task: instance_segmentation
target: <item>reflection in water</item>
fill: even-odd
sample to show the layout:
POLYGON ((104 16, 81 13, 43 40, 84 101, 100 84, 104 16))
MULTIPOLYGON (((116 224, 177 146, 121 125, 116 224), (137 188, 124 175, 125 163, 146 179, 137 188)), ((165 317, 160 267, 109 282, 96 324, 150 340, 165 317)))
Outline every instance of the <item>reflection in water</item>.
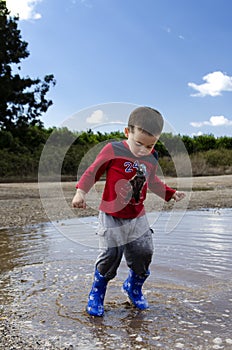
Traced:
MULTIPOLYGON (((54 343, 54 349, 68 349, 69 345, 79 349, 172 349, 176 348, 191 349, 216 349, 218 345, 222 349, 231 349, 230 331, 232 326, 231 316, 232 304, 231 290, 232 240, 230 229, 232 221, 232 210, 223 210, 217 212, 213 211, 190 211, 185 214, 180 224, 169 234, 165 233, 165 224, 170 213, 162 212, 154 226, 155 232, 154 236, 155 254, 151 269, 151 276, 145 284, 144 289, 150 304, 150 309, 142 312, 131 307, 120 290, 128 271, 124 260, 120 267, 117 278, 110 282, 107 292, 105 306, 106 311, 104 318, 91 318, 85 312, 86 299, 92 282, 94 263, 98 250, 90 246, 78 244, 68 239, 55 229, 52 224, 22 229, 1 230, 0 256, 1 260, 1 288, 0 292, 1 308, 0 320, 4 320, 10 316, 14 325, 14 333, 18 332, 22 338, 33 337, 35 342, 43 337, 50 345, 54 343)), ((69 225, 73 225, 72 221, 62 222, 67 233, 69 225)))
POLYGON ((28 264, 33 264, 34 260, 35 261, 41 262, 46 254, 48 249, 47 244, 46 236, 48 236, 44 233, 44 229, 42 226, 37 228, 25 228, 6 230, 0 230, 1 240, 0 246, 1 266, 1 273, 5 271, 13 270, 17 266, 24 266, 28 264))
POLYGON ((182 278, 186 279, 191 283, 202 284, 202 279, 210 279, 213 277, 226 280, 231 273, 231 266, 232 238, 231 234, 232 212, 228 209, 220 213, 212 211, 188 212, 184 217, 180 225, 169 235, 162 234, 162 228, 165 222, 167 213, 164 213, 160 221, 160 225, 156 231, 158 237, 155 238, 156 242, 156 264, 169 269, 178 270, 173 275, 174 279, 182 278))

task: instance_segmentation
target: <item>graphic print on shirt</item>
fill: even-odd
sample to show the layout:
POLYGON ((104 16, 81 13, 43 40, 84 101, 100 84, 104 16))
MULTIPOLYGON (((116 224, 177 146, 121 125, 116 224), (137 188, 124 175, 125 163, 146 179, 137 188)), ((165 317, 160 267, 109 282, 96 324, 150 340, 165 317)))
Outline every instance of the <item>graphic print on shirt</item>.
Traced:
POLYGON ((138 170, 139 166, 139 165, 138 161, 133 162, 133 163, 129 161, 126 161, 124 164, 125 168, 125 172, 128 173, 133 172, 133 168, 134 169, 138 170))
POLYGON ((128 192, 126 197, 125 198, 126 201, 133 199, 135 200, 135 203, 139 203, 142 189, 146 181, 146 167, 144 164, 140 164, 138 163, 140 162, 136 161, 134 163, 130 162, 125 162, 124 165, 125 167, 126 165, 125 172, 132 172, 134 168, 135 170, 136 168, 136 174, 129 180, 128 185, 128 192))

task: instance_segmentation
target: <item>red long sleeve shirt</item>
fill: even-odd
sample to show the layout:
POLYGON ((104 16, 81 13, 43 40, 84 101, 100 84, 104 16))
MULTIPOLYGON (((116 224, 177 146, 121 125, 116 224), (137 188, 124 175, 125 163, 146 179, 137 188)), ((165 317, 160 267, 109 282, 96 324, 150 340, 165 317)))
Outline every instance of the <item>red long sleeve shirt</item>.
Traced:
POLYGON ((98 155, 95 160, 82 175, 76 186, 87 193, 91 188, 101 177, 105 172, 106 176, 106 181, 99 209, 104 212, 113 216, 121 218, 134 218, 145 214, 143 201, 144 202, 148 188, 153 192, 168 202, 176 191, 165 184, 157 177, 156 172, 158 164, 157 157, 158 159, 157 153, 155 149, 147 156, 137 158, 132 154, 126 141, 118 142, 115 141, 107 144, 98 155), (138 204, 133 197, 126 198, 129 190, 128 183, 135 176, 139 164, 142 165, 145 170, 146 181, 141 191, 138 204))

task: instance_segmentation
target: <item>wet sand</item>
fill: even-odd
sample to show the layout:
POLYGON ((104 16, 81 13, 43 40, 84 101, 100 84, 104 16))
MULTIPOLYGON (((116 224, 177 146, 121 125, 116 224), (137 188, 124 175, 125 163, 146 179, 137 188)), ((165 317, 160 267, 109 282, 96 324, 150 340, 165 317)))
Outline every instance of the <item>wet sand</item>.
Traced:
MULTIPOLYGON (((40 199, 37 184, 0 184, 0 194, 1 234, 0 253, 1 264, 0 287, 0 349, 48 350, 95 349, 103 350, 114 349, 158 349, 171 350, 178 349, 193 350, 232 349, 231 327, 232 299, 231 271, 232 241, 230 230, 232 222, 232 210, 222 208, 232 208, 232 177, 228 176, 193 179, 193 191, 189 191, 188 179, 181 179, 181 187, 188 192, 188 199, 176 208, 182 219, 178 225, 174 225, 172 232, 168 232, 166 224, 174 211, 172 202, 164 205, 157 199, 154 225, 156 232, 154 236, 155 252, 151 268, 151 275, 143 289, 151 307, 142 313, 132 307, 121 292, 121 286, 127 274, 125 260, 120 267, 117 276, 110 284, 107 291, 105 305, 105 316, 101 318, 91 318, 85 312, 86 299, 92 282, 94 262, 99 250, 89 244, 89 233, 86 229, 88 221, 94 226, 97 221, 97 212, 96 193, 89 202, 90 208, 83 210, 70 209, 71 200, 75 191, 75 183, 62 183, 63 201, 56 185, 44 184, 42 196, 47 193, 46 201, 40 199), (77 219, 86 234, 85 245, 67 235, 76 225, 77 219)), ((147 206, 153 216, 154 204, 154 197, 149 195, 147 206)), ((167 184, 176 186, 176 179, 166 179, 167 184)), ((97 240, 96 235, 91 235, 91 239, 97 240)))

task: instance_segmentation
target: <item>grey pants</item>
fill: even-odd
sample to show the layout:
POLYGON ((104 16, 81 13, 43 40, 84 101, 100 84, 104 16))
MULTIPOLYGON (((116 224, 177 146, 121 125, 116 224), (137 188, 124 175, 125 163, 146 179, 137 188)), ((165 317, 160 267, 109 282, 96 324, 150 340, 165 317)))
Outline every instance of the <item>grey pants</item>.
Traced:
POLYGON ((96 267, 101 274, 108 280, 112 279, 116 276, 117 270, 124 254, 128 267, 132 269, 137 274, 141 276, 146 276, 150 264, 152 259, 153 251, 152 229, 150 227, 146 215, 133 219, 122 219, 100 212, 99 215, 99 228, 98 226, 99 243, 101 251, 96 262, 96 267))

